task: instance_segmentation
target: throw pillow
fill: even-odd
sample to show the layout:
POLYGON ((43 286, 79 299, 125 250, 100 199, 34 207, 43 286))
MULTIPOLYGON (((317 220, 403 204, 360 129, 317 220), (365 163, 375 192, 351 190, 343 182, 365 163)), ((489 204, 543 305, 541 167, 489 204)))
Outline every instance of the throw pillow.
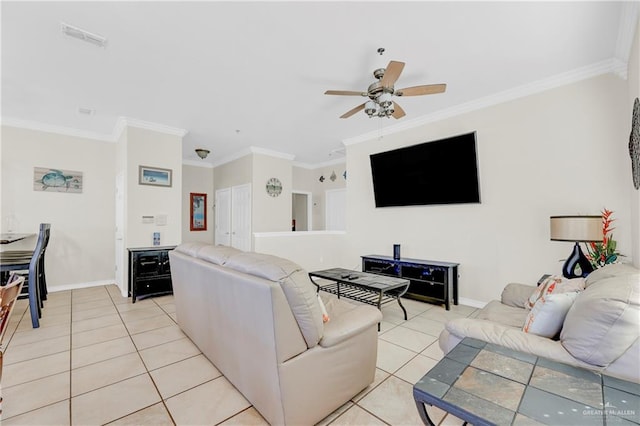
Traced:
POLYGON ((557 282, 561 281, 562 277, 560 276, 554 275, 548 277, 537 286, 535 291, 530 295, 527 305, 527 309, 532 309, 537 301, 546 294, 551 294, 557 282))
POLYGON ((322 317, 323 323, 329 322, 330 320, 330 318, 327 311, 324 303, 322 299, 318 293, 318 300, 322 314, 322 317))
POLYGON ((539 335, 544 337, 553 338, 559 334, 562 328, 566 315, 580 292, 565 292, 563 293, 556 293, 548 294, 540 298, 528 314, 523 327, 523 331, 527 333, 539 335))
POLYGON ((585 289, 585 279, 581 277, 578 278, 568 279, 565 278, 558 282, 553 290, 553 293, 577 292, 581 291, 585 289))
POLYGON ((568 279, 558 275, 554 275, 547 278, 540 284, 529 298, 527 305, 527 309, 532 309, 537 301, 542 297, 554 293, 561 293, 581 291, 585 289, 585 279, 581 277, 578 278, 568 279))

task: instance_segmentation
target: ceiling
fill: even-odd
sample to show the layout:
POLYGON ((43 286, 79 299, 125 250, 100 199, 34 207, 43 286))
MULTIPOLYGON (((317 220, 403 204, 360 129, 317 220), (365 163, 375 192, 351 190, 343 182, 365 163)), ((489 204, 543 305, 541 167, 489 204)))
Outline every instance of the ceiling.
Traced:
POLYGON ((1 2, 2 119, 5 124, 15 123, 113 141, 119 117, 187 130, 182 150, 185 162, 214 164, 253 148, 291 155, 297 163, 306 167, 336 161, 344 142, 363 135, 388 132, 435 115, 460 110, 500 96, 547 87, 554 82, 617 70, 624 74, 637 18, 637 3, 605 2, 499 2, 297 1, 219 2, 215 1, 71 2, 1 2), (345 120, 338 117, 364 101, 360 96, 324 96, 326 89, 363 91, 374 81, 373 70, 386 66, 391 59, 407 63, 395 88, 426 84, 447 83, 446 93, 395 99, 407 113, 402 119, 370 118, 362 111, 345 120), (63 22, 108 38, 104 49, 65 35, 60 30, 63 22), (212 152, 205 161, 195 155, 194 148, 207 148, 212 152), (79 107, 92 110, 92 114, 79 113, 79 107), (379 46, 386 49, 381 57, 377 52, 379 46))

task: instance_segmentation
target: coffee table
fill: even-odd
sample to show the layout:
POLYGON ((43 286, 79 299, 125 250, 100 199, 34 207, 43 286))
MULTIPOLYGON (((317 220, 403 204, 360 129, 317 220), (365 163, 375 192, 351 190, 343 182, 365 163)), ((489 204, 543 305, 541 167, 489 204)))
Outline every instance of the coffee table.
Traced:
POLYGON ((554 425, 603 425, 640 423, 640 385, 594 372, 470 338, 465 338, 413 386, 414 400, 423 422, 428 425, 434 424, 429 417, 424 404, 436 406, 467 422, 477 425, 543 424, 554 425))
MULTIPOLYGON (((338 298, 344 297, 364 303, 376 306, 379 309, 385 304, 396 300, 404 313, 404 319, 407 320, 407 312, 401 302, 400 297, 405 294, 410 284, 410 280, 384 276, 372 273, 362 272, 341 268, 333 268, 308 273, 313 283, 317 286, 317 290, 326 292, 337 295, 338 298), (314 277, 321 278, 330 281, 329 283, 319 283, 314 280, 314 277)), ((380 324, 378 324, 378 331, 380 328, 380 324)))

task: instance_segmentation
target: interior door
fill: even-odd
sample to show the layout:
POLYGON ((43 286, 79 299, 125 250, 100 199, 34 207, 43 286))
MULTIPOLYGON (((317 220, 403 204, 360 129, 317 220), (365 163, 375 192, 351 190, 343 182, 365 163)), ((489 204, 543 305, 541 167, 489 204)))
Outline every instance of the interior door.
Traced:
POLYGON ((231 246, 244 251, 251 251, 252 247, 251 230, 251 184, 247 184, 231 187, 231 246))
POLYGON ((220 245, 231 246, 231 188, 226 188, 215 191, 215 226, 214 241, 216 245, 220 245))
POLYGON ((325 213, 326 223, 326 230, 333 231, 346 231, 346 189, 335 189, 325 191, 326 209, 325 213))

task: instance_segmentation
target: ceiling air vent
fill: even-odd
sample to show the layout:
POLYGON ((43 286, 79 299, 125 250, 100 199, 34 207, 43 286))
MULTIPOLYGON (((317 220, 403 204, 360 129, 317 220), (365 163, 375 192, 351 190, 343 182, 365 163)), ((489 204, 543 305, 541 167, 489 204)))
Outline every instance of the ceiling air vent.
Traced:
POLYGON ((73 26, 65 23, 61 23, 61 28, 63 33, 67 35, 84 41, 95 45, 101 47, 105 47, 108 40, 104 37, 73 26))

